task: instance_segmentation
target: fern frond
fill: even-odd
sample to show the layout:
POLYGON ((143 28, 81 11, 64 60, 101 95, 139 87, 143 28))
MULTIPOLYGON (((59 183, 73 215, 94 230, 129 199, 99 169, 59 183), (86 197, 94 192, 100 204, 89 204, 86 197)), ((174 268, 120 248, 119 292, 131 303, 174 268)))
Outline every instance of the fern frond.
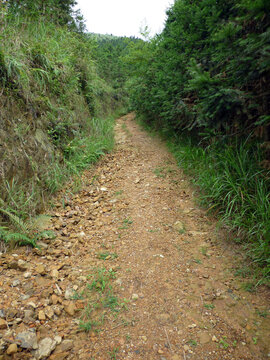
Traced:
POLYGON ((18 216, 2 208, 0 208, 0 212, 1 212, 9 217, 9 218, 12 223, 16 228, 21 230, 22 232, 26 234, 29 233, 30 230, 27 224, 21 220, 18 216))

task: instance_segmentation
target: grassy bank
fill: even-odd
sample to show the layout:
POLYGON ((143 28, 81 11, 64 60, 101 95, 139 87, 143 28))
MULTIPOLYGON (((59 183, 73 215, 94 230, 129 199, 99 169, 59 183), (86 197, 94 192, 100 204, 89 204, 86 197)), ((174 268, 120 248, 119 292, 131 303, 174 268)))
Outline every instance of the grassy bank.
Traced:
POLYGON ((262 152, 259 144, 252 144, 247 141, 239 141, 233 144, 216 143, 205 148, 193 143, 185 137, 181 137, 175 141, 169 141, 169 148, 174 155, 180 167, 184 169, 187 174, 191 176, 193 183, 200 188, 200 201, 210 212, 214 212, 218 217, 223 225, 231 232, 231 238, 234 242, 243 244, 246 251, 246 255, 257 270, 259 279, 257 283, 269 283, 270 275, 270 172, 263 169, 260 165, 262 158, 262 152))
POLYGON ((0 238, 8 243, 10 232, 17 235, 12 240, 17 243, 28 242, 24 236, 31 237, 31 231, 24 226, 26 222, 44 209, 52 195, 71 177, 78 176, 80 172, 113 147, 113 113, 123 106, 123 102, 117 101, 116 91, 98 74, 94 53, 96 45, 95 41, 84 34, 50 22, 44 17, 29 19, 23 16, 10 17, 7 15, 2 18, 1 29, 0 60, 0 109, 1 113, 0 136, 0 238))

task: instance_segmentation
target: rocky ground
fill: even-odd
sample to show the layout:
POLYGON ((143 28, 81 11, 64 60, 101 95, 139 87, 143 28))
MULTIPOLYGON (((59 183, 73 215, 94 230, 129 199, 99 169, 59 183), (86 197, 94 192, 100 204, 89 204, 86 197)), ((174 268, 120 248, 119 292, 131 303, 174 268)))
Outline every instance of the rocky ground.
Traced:
POLYGON ((161 141, 144 133, 134 121, 132 114, 118 120, 116 127, 116 149, 99 163, 97 167, 84 173, 82 190, 74 196, 71 186, 59 194, 55 211, 40 218, 43 227, 47 229, 38 249, 20 248, 6 253, 3 248, 0 259, 0 359, 48 359, 52 360, 71 359, 102 359, 217 360, 228 359, 233 360, 270 359, 270 337, 269 289, 259 288, 254 294, 243 289, 244 280, 234 276, 235 271, 245 273, 239 262, 241 254, 229 244, 225 234, 217 229, 215 220, 208 216, 205 211, 196 205, 195 192, 161 141))

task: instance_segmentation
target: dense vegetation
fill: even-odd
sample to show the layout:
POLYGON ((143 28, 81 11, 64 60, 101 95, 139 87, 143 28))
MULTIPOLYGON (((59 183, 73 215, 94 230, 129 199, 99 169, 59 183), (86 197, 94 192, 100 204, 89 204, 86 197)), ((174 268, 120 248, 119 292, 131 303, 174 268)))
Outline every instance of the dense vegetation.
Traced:
POLYGON ((171 147, 182 166, 193 176, 195 183, 200 185, 203 202, 208 208, 220 213, 224 224, 233 231, 231 237, 246 244, 250 258, 263 269, 263 282, 270 274, 270 174, 266 169, 269 165, 266 149, 270 139, 270 17, 270 3, 266 0, 243 0, 239 1, 205 0, 198 1, 176 0, 174 5, 167 11, 167 21, 163 32, 150 41, 136 43, 131 49, 127 59, 133 70, 133 75, 130 83, 130 94, 132 106, 147 124, 154 126, 170 137, 171 147))
POLYGON ((103 52, 97 53, 98 44, 94 38, 82 32, 84 24, 78 12, 74 13, 73 8, 75 1, 71 0, 9 0, 2 4, 0 16, 1 22, 0 63, 0 109, 1 113, 0 134, 0 217, 0 237, 7 242, 30 242, 31 232, 24 221, 41 211, 47 203, 50 195, 60 188, 64 182, 94 161, 102 154, 113 147, 113 122, 110 114, 124 105, 124 100, 118 95, 119 87, 112 85, 111 79, 101 75, 97 64, 103 52), (14 228, 12 234, 6 229, 11 223, 14 228))

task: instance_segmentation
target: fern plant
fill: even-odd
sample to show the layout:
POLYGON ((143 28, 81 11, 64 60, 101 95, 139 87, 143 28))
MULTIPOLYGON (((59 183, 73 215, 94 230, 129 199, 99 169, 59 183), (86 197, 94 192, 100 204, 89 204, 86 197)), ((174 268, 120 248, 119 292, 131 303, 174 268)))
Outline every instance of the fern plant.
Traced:
POLYGON ((20 233, 13 232, 9 231, 7 227, 1 226, 0 227, 0 241, 4 241, 6 243, 13 245, 13 246, 18 245, 32 245, 30 246, 36 247, 37 246, 36 241, 32 238, 31 238, 24 234, 20 233))

